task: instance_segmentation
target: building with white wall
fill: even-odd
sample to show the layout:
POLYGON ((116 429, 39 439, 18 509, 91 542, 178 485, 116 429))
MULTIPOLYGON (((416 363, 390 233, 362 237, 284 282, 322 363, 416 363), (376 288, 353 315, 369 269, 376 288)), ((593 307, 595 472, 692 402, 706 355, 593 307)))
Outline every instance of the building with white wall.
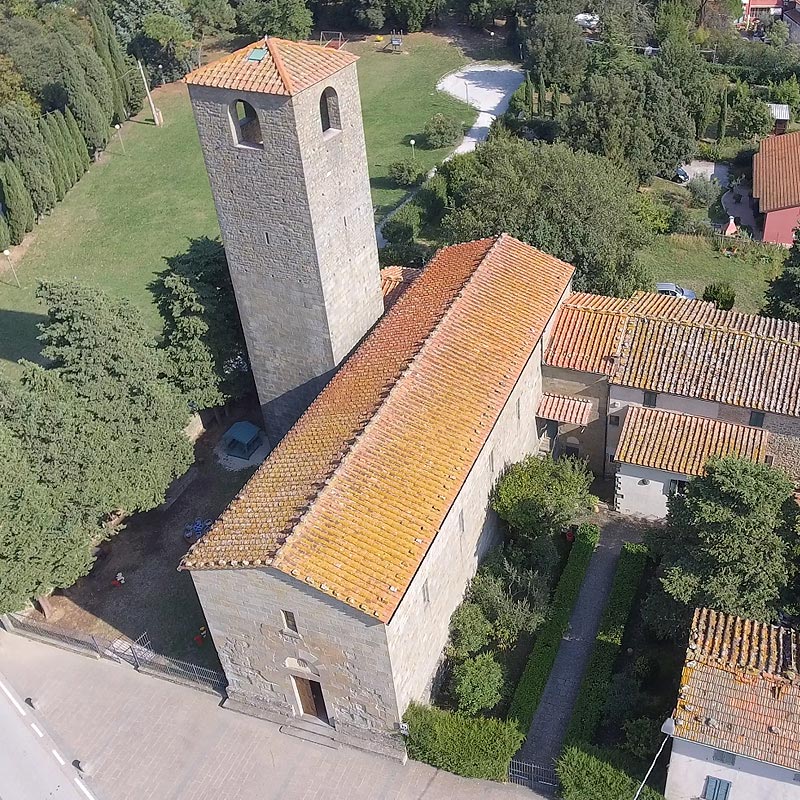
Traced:
POLYGON ((799 800, 800 792, 800 676, 798 672, 798 649, 800 634, 795 630, 744 619, 706 609, 698 609, 694 616, 674 719, 675 728, 665 793, 667 800, 799 800))
POLYGON ((670 496, 683 490, 690 479, 704 474, 706 462, 713 457, 737 457, 763 463, 767 454, 768 432, 761 428, 745 426, 690 414, 635 405, 630 405, 621 416, 621 434, 616 448, 615 509, 621 513, 656 520, 667 516, 667 501, 670 496))

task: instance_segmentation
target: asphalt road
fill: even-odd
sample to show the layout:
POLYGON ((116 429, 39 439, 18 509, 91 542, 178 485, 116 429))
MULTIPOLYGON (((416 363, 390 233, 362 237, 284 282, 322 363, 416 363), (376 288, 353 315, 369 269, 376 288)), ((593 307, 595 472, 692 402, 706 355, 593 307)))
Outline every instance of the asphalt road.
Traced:
POLYGON ((73 768, 57 750, 40 723, 34 720, 32 713, 12 691, 7 682, 0 678, 0 800, 91 800, 95 796, 80 784, 73 768), (62 766, 56 758, 56 754, 66 763, 62 766))

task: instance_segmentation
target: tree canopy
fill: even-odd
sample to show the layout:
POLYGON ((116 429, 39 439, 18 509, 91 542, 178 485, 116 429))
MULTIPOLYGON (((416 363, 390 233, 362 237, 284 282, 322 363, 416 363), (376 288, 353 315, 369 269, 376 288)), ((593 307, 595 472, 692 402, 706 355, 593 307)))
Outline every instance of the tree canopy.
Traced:
POLYGON ((530 21, 530 36, 527 43, 528 51, 527 67, 534 74, 541 74, 548 85, 556 83, 570 91, 577 89, 584 75, 588 61, 588 47, 578 27, 570 14, 558 13, 534 14, 530 21))
POLYGON ((441 166, 440 173, 447 179, 449 212, 442 223, 450 241, 459 242, 506 232, 576 266, 575 287, 580 290, 625 296, 647 285, 647 278, 636 257, 636 250, 648 240, 649 234, 639 216, 640 205, 631 176, 604 157, 570 150, 565 144, 534 144, 518 139, 496 138, 480 146, 472 153, 458 156, 441 166))
POLYGON ((266 34, 293 40, 301 40, 309 37, 313 22, 311 13, 303 0, 243 0, 237 11, 237 18, 240 28, 248 34, 262 36, 266 34))
POLYGON ((660 634, 682 637, 694 607, 707 606, 723 612, 766 621, 774 618, 778 599, 788 580, 787 538, 793 535, 793 517, 788 516, 793 486, 783 473, 767 465, 736 458, 710 459, 705 475, 691 480, 684 493, 678 493, 669 498, 666 529, 652 532, 649 543, 654 552, 662 555, 658 584, 646 601, 645 614, 650 625, 660 634))
POLYGON ((789 251, 782 273, 772 280, 766 294, 766 301, 764 309, 764 316, 774 317, 794 322, 800 322, 800 228, 795 228, 794 233, 794 241, 789 251))

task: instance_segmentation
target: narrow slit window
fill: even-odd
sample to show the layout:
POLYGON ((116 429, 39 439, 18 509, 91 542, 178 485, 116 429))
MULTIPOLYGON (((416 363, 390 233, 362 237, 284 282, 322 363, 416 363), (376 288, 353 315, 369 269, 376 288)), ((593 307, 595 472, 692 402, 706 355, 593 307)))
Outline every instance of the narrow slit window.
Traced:
POLYGON ((281 612, 283 621, 283 625, 285 629, 295 633, 299 633, 297 625, 295 616, 293 612, 282 610, 281 612))
POLYGON ((322 93, 320 97, 320 117, 322 132, 326 133, 330 131, 334 131, 341 130, 341 125, 338 98, 336 91, 331 87, 327 87, 322 93))

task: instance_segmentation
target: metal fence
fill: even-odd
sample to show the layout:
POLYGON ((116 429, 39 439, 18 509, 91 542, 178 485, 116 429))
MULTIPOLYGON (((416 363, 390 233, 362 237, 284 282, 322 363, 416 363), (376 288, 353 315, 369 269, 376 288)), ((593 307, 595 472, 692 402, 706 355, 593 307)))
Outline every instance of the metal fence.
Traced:
POLYGON ((224 696, 227 683, 224 673, 213 669, 177 659, 155 652, 150 646, 149 638, 144 634, 134 641, 122 636, 113 641, 107 639, 57 627, 21 614, 10 614, 3 616, 4 627, 11 632, 38 639, 89 655, 107 659, 119 663, 124 662, 141 671, 224 696))
POLYGON ((554 767, 532 763, 518 759, 512 759, 509 766, 509 782, 527 787, 542 793, 555 795, 558 785, 558 781, 554 767))

